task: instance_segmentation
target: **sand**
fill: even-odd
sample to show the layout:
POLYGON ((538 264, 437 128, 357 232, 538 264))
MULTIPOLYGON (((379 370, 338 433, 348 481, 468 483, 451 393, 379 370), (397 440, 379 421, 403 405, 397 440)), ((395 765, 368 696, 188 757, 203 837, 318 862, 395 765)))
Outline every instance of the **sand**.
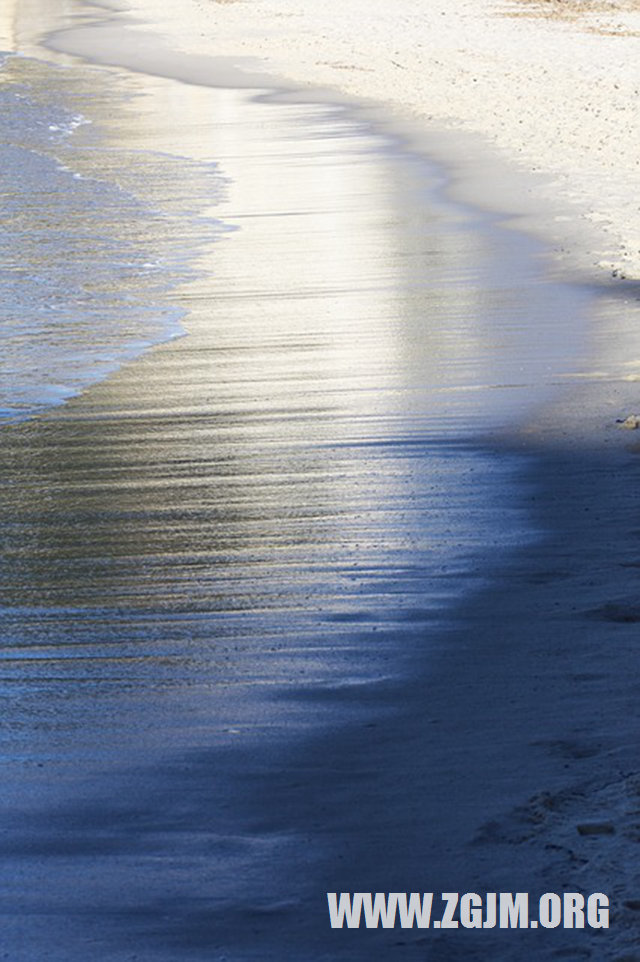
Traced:
POLYGON ((357 0, 317 4, 311 0, 240 0, 228 3, 188 0, 178 5, 151 0, 133 0, 127 7, 186 52, 260 59, 260 65, 299 84, 323 86, 393 106, 404 116, 418 119, 424 132, 443 127, 475 133, 499 155, 523 172, 545 175, 519 203, 537 212, 548 234, 588 269, 621 272, 640 278, 640 209, 637 203, 639 166, 638 103, 640 79, 640 11, 633 1, 595 3, 523 0, 452 0, 446 4, 357 0), (561 201, 563 212, 554 211, 551 201, 561 201))
POLYGON ((640 208, 635 201, 638 184, 637 94, 640 82, 637 8, 632 3, 589 4, 514 2, 510 5, 456 2, 444 9, 368 3, 357 0, 333 8, 284 0, 220 3, 189 0, 179 6, 147 0, 131 0, 124 4, 105 1, 97 6, 121 11, 117 23, 107 22, 99 37, 79 23, 48 36, 47 45, 54 50, 194 84, 277 87, 284 79, 293 82, 302 99, 358 103, 363 118, 440 167, 448 197, 503 216, 503 222, 535 235, 546 245, 541 257, 551 278, 574 279, 588 285, 595 294, 591 326, 584 326, 589 348, 570 375, 601 382, 597 390, 567 394, 563 408, 548 417, 544 434, 559 433, 565 443, 595 434, 598 443, 625 444, 603 433, 604 427, 635 412, 635 384, 640 366, 640 329, 637 322, 638 287, 634 279, 640 277, 640 208))
MULTIPOLYGON (((633 133, 631 119, 635 14, 608 10, 568 16, 563 8, 519 8, 521 15, 465 3, 417 15, 408 8, 341 3, 338 14, 293 3, 191 3, 174 6, 137 0, 131 7, 167 39, 124 44, 96 43, 87 53, 95 59, 195 81, 223 75, 208 56, 257 56, 287 77, 382 100, 429 120, 432 151, 444 125, 452 131, 452 194, 473 193, 475 158, 482 157, 487 186, 502 168, 490 151, 546 176, 509 180, 510 209, 555 242, 566 226, 567 258, 542 257, 551 275, 576 266, 595 305, 588 352, 555 379, 564 390, 514 425, 474 441, 488 458, 521 459, 520 499, 537 537, 498 555, 489 543, 478 567, 493 575, 429 630, 429 645, 420 649, 423 622, 391 634, 365 683, 352 678, 357 636, 335 623, 324 653, 336 674, 327 676, 317 647, 305 658, 269 643, 259 652, 258 669, 283 661, 286 685, 262 675, 265 691, 251 701, 246 732, 229 728, 244 675, 257 670, 241 641, 219 655, 238 675, 211 709, 201 677, 208 637, 192 594, 217 524, 197 514, 204 495, 209 513, 218 501, 202 479, 216 477, 232 507, 215 550, 231 553, 238 530, 267 521, 263 550, 272 549, 301 475, 322 490, 323 451, 304 455, 305 427, 287 419, 278 462, 271 460, 272 430, 263 417, 271 386, 262 382, 238 405, 243 366, 212 337, 205 290, 193 289, 192 336, 157 350, 51 417, 12 431, 4 467, 14 484, 7 517, 34 534, 23 543, 34 586, 71 604, 80 585, 109 601, 102 616, 107 643, 121 605, 163 607, 193 619, 192 658, 176 658, 174 621, 153 620, 153 638, 169 681, 142 702, 133 643, 145 630, 132 618, 130 645, 115 662, 111 730, 136 731, 125 772, 100 752, 100 697, 87 721, 84 783, 64 732, 56 736, 71 753, 53 758, 54 788, 43 789, 36 770, 30 811, 13 810, 7 853, 28 885, 59 869, 55 898, 33 893, 37 923, 18 936, 38 949, 75 914, 72 935, 49 954, 55 959, 81 958, 84 945, 105 959, 388 959, 473 960, 632 959, 637 951, 639 768, 637 754, 637 590, 640 526, 635 500, 638 471, 636 432, 619 431, 614 422, 634 409, 638 363, 636 285, 610 276, 617 263, 637 272, 637 213, 632 210, 633 133), (323 892, 333 890, 605 891, 612 899, 616 924, 608 932, 470 933, 330 932, 323 892), (83 579, 56 584, 56 565, 71 552, 83 579), (211 389, 207 365, 220 365, 229 399, 211 389), (94 538, 106 539, 110 565, 95 565, 94 538), (129 660, 136 665, 127 698, 118 693, 129 660), (95 537, 78 542, 73 520, 80 516, 95 537), (164 575, 181 558, 183 583, 164 575), (625 35, 606 33, 610 23, 625 23, 625 35), (75 879, 79 857, 84 868, 82 893, 75 879), (493 148, 476 154, 479 136, 493 148), (222 864, 227 889, 214 877, 222 864), (56 800, 53 823, 46 793, 56 800)), ((233 291, 238 262, 229 243, 226 259, 212 251, 209 270, 233 291)), ((183 135, 196 143, 202 115, 197 95, 190 103, 183 135)), ((88 36, 72 31, 52 38, 53 48, 78 53, 88 36)), ((248 303, 254 303, 255 250, 248 249, 243 279, 248 303)), ((352 478, 346 488, 369 521, 373 507, 352 478)), ((269 583, 273 559, 260 555, 250 561, 269 583)), ((311 531, 288 567, 299 566, 316 535, 311 531)), ((268 269, 260 275, 261 293, 276 304, 268 269)), ((12 938, 25 903, 7 923, 12 938)), ((167 98, 178 117, 182 98, 167 98)))

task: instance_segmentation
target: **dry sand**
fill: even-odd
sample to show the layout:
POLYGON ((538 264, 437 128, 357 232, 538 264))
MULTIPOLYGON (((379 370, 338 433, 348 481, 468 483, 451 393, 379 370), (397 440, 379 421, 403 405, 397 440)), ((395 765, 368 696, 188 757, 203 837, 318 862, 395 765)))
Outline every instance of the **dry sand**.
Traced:
POLYGON ((309 0, 243 0, 221 3, 214 0, 185 0, 179 4, 152 0, 133 0, 126 5, 187 52, 256 58, 270 70, 299 84, 321 85, 388 104, 423 122, 423 130, 446 128, 474 132, 522 171, 545 174, 519 202, 539 212, 543 202, 548 210, 541 225, 586 266, 640 277, 640 207, 638 203, 640 54, 640 11, 635 0, 589 3, 578 0, 453 0, 419 4, 408 0, 342 0, 320 3, 309 0), (566 210, 549 213, 549 201, 561 201, 566 210))

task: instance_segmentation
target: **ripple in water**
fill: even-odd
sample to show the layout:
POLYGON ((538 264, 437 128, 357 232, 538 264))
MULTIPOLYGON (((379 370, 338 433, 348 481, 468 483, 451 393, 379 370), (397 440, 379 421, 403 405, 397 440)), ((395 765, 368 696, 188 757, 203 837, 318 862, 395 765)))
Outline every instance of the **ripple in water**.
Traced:
MULTIPOLYGON (((183 311, 166 300, 170 289, 191 272, 199 246, 225 229, 213 219, 199 216, 200 209, 216 200, 223 182, 214 165, 198 164, 162 154, 137 155, 133 165, 129 153, 106 144, 90 112, 104 110, 104 91, 98 99, 76 82, 71 92, 67 71, 28 58, 6 57, 0 64, 0 183, 4 200, 0 237, 0 281, 4 293, 0 304, 0 422, 25 419, 61 403, 158 342, 180 335, 183 311), (190 189, 176 196, 178 173, 180 182, 189 181, 190 189), (80 141, 79 128, 86 134, 80 141)), ((125 95, 109 91, 113 110, 125 95)))

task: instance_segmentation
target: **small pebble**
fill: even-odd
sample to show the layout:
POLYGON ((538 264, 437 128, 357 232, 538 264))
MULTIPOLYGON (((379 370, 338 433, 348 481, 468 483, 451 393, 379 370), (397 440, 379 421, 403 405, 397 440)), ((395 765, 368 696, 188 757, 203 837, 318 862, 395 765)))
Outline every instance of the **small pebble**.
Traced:
POLYGON ((633 430, 637 429, 640 425, 640 415, 630 415, 625 419, 618 419, 617 422, 620 426, 622 428, 633 430))

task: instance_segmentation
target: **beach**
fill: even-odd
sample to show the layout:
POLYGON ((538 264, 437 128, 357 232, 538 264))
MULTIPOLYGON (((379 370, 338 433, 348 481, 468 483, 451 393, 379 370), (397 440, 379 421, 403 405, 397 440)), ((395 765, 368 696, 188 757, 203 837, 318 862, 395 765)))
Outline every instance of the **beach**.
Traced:
MULTIPOLYGON (((41 4, 19 0, 0 24, 4 46, 21 52, 3 73, 15 113, 11 149, 57 160, 61 204, 38 185, 52 174, 28 168, 50 219, 22 203, 11 226, 20 251, 38 229, 42 252, 56 247, 60 223, 88 246, 66 242, 69 282, 52 254, 10 268, 57 290, 37 334, 46 348, 24 355, 30 328, 17 327, 0 449, 2 696, 5 706, 2 903, 6 957, 18 960, 340 960, 634 960, 639 950, 637 641, 640 532, 634 495, 640 443, 616 421, 637 412, 639 314, 634 106, 636 12, 616 5, 585 14, 575 5, 460 5, 420 13, 351 2, 321 13, 296 0, 167 5, 154 2, 41 4), (611 901, 611 928, 512 930, 331 929, 326 892, 529 892, 532 906, 543 892, 605 893, 611 901), (41 119, 52 100, 61 114, 49 126, 41 119), (78 339, 72 307, 88 317, 78 339)), ((12 292, 7 317, 33 302, 12 292)))
POLYGON ((633 0, 587 3, 576 0, 516 0, 505 2, 458 0, 449 4, 417 5, 404 0, 393 5, 360 1, 319 6, 308 0, 259 0, 231 2, 188 0, 178 8, 148 0, 135 0, 128 7, 132 17, 153 26, 158 39, 169 39, 172 47, 191 55, 222 56, 242 60, 297 83, 334 90, 389 105, 407 122, 418 121, 418 137, 437 142, 428 132, 463 131, 469 135, 455 146, 450 135, 445 141, 444 156, 468 185, 456 184, 469 198, 516 215, 521 212, 544 230, 570 268, 576 262, 592 273, 618 271, 638 278, 640 269, 640 211, 633 201, 639 172, 637 150, 638 47, 640 40, 640 12, 633 0), (496 178, 496 161, 501 159, 533 180, 514 192, 505 177, 496 178), (490 146, 489 171, 480 169, 488 162, 482 147, 490 146))

